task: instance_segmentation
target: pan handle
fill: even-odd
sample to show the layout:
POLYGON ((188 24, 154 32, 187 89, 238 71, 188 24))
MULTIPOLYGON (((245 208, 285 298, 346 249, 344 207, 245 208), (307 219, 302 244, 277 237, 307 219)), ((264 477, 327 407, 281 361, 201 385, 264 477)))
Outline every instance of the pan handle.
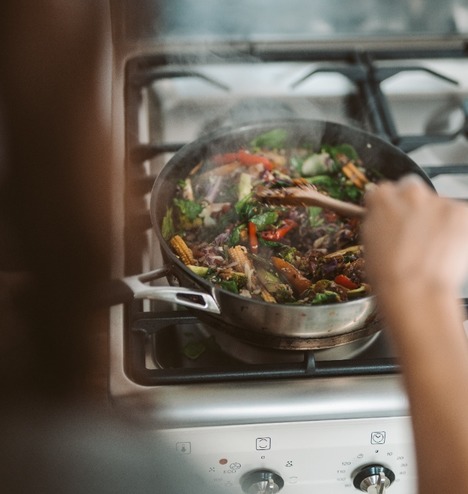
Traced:
POLYGON ((158 300, 177 304, 189 308, 196 309, 216 314, 220 314, 221 310, 213 296, 205 292, 181 287, 165 286, 150 286, 145 283, 167 276, 170 272, 170 268, 163 267, 150 272, 124 278, 123 281, 132 291, 135 298, 141 299, 158 300))

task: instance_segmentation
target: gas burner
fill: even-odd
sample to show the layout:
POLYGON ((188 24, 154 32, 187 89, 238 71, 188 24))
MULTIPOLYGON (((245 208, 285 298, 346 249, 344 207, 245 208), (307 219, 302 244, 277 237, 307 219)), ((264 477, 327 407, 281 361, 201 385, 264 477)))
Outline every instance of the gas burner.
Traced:
MULTIPOLYGON (((155 368, 165 369, 177 366, 190 367, 200 367, 210 365, 220 365, 228 363, 264 364, 277 363, 300 362, 304 361, 306 350, 289 350, 273 349, 251 344, 223 331, 199 323, 197 324, 168 326, 152 336, 151 343, 151 361, 155 368)), ((378 352, 388 354, 388 341, 380 331, 357 340, 330 348, 314 350, 313 354, 316 361, 329 361, 349 359, 353 359, 369 352, 371 348, 374 355, 378 352)))
POLYGON ((454 138, 461 134, 466 135, 468 132, 468 100, 464 99, 462 102, 454 101, 447 105, 444 105, 436 109, 427 123, 425 128, 426 134, 433 135, 438 135, 440 134, 452 136, 454 138))
MULTIPOLYGON (((210 329, 218 346, 223 352, 239 361, 252 364, 263 363, 288 362, 300 362, 304 360, 304 356, 305 351, 297 350, 283 350, 260 347, 238 339, 226 333, 210 329)), ((374 333, 361 339, 330 348, 315 350, 314 357, 316 361, 326 361, 350 359, 358 357, 365 352, 376 343, 380 336, 380 333, 374 333)))
POLYGON ((311 350, 282 350, 259 347, 216 329, 209 327, 188 310, 162 312, 140 312, 137 318, 133 320, 127 339, 126 360, 127 375, 135 383, 147 386, 165 384, 237 381, 238 383, 252 380, 300 377, 315 377, 396 373, 399 369, 391 345, 383 331, 374 331, 365 337, 331 348, 311 350))

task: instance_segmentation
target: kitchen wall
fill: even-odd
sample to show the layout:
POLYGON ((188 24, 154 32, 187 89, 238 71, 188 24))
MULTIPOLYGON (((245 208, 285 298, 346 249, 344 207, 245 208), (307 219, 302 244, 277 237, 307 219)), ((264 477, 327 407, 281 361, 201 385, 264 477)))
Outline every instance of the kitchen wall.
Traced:
POLYGON ((384 0, 355 0, 343 9, 343 0, 291 0, 287 2, 280 0, 206 0, 202 2, 195 0, 140 0, 137 5, 131 0, 114 0, 113 4, 125 19, 127 37, 193 36, 208 35, 241 38, 261 37, 288 38, 302 37, 318 39, 340 36, 348 37, 367 36, 434 35, 468 33, 468 5, 467 0, 384 0))

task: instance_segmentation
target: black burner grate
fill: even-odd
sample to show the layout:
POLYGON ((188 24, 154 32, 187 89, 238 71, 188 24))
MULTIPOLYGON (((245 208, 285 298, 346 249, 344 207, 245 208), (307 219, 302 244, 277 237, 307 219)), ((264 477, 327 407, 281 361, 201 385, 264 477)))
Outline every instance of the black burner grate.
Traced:
MULTIPOLYGON (((199 322, 196 317, 188 315, 186 311, 180 312, 175 311, 160 313, 143 313, 135 315, 131 327, 126 355, 127 359, 127 372, 132 379, 139 384, 146 385, 152 385, 203 382, 220 382, 269 379, 302 378, 394 373, 398 371, 397 359, 388 357, 370 358, 366 357, 351 359, 331 361, 316 361, 314 351, 300 352, 304 359, 299 362, 278 362, 267 364, 252 364, 237 362, 225 355, 222 362, 210 362, 207 366, 202 362, 199 366, 191 367, 182 366, 154 369, 146 367, 147 347, 151 342, 151 337, 166 329, 173 331, 178 327, 185 325, 194 326, 199 322)), ((184 350, 175 345, 170 351, 180 352, 184 350)))

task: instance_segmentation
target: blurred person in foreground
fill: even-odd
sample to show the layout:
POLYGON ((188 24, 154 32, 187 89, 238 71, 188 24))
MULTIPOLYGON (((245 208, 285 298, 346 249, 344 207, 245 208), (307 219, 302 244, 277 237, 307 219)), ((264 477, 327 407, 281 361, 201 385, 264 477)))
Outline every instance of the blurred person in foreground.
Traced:
POLYGON ((415 440, 418 471, 419 493, 445 493, 460 494, 468 492, 468 422, 466 415, 468 408, 468 345, 462 322, 467 317, 459 299, 462 285, 468 278, 468 208, 466 204, 439 197, 418 177, 410 175, 399 182, 381 184, 366 196, 367 213, 362 232, 365 249, 367 274, 375 290, 379 306, 393 338, 400 358, 409 399, 415 440))
POLYGON ((111 238, 111 202, 110 179, 113 171, 109 115, 103 110, 103 67, 109 66, 103 35, 107 4, 104 0, 74 1, 46 0, 5 0, 0 18, 0 353, 0 492, 7 494, 28 494, 35 491, 44 494, 134 494, 184 492, 207 493, 187 464, 170 465, 166 453, 169 446, 160 444, 130 421, 116 416, 105 403, 97 402, 90 377, 94 364, 107 358, 94 347, 96 333, 107 331, 107 309, 95 310, 93 298, 97 286, 110 278, 111 238))

